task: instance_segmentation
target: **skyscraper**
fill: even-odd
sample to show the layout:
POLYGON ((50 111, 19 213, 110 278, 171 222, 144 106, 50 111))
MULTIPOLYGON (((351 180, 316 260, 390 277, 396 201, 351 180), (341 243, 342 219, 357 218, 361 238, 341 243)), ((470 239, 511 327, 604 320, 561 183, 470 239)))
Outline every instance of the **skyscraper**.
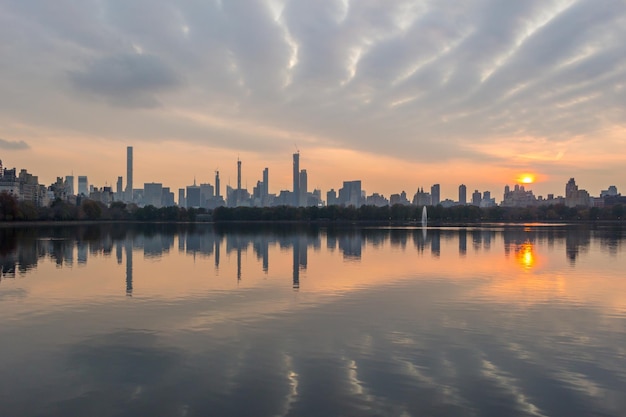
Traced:
POLYGON ((127 172, 126 195, 126 200, 132 203, 133 199, 133 147, 128 145, 127 150, 127 172))
POLYGON ((262 197, 264 200, 264 204, 266 199, 267 200, 269 193, 269 183, 268 185, 269 179, 269 169, 266 167, 263 172, 263 188, 262 197))
POLYGON ((162 191, 163 187, 161 183, 144 183, 144 202, 145 206, 150 205, 159 209, 162 205, 162 196, 163 192, 162 191))
POLYGON ((462 205, 466 205, 467 203, 467 195, 466 186, 463 184, 462 183, 459 187, 459 204, 462 205))
POLYGON ((307 181, 308 183, 307 171, 304 169, 300 171, 299 190, 300 194, 299 201, 299 205, 304 206, 306 206, 308 202, 307 201, 307 196, 308 188, 307 181))
MULTIPOLYGON (((66 187, 67 187, 66 191, 68 195, 75 195, 74 181, 74 177, 75 176, 71 175, 70 176, 66 176, 65 179, 66 187)), ((1 165, 0 167, 0 171, 1 171, 1 165)), ((0 177, 2 175, 0 172, 0 177)))
POLYGON ((343 181, 343 187, 339 189, 338 204, 345 206, 353 206, 357 208, 361 206, 361 180, 357 180, 353 181, 343 181))
POLYGON ((186 207, 185 189, 183 188, 179 188, 178 193, 178 206, 181 207, 186 207))
POLYGON ((299 152, 293 154, 293 206, 299 206, 300 188, 300 179, 299 158, 299 152))
POLYGON ((122 196, 123 190, 123 178, 122 176, 118 176, 117 182, 116 185, 116 195, 117 193, 116 199, 119 200, 123 200, 122 196))
POLYGON ((441 203, 440 202, 440 184, 434 184, 431 188, 431 203, 434 207, 441 203))
POLYGON ((482 194, 477 190, 475 190, 473 194, 472 192, 472 205, 476 206, 480 206, 480 205, 482 198, 482 194))
POLYGON ((78 194, 81 195, 81 194, 87 196, 89 195, 89 191, 88 182, 87 176, 78 176, 78 194))
POLYGON ((199 208, 201 205, 201 199, 200 186, 197 187, 195 177, 194 180, 194 184, 186 187, 186 208, 199 208))
POLYGON ((215 195, 217 198, 221 197, 220 184, 219 172, 217 169, 215 172, 215 195))
POLYGON ((237 164, 237 190, 241 190, 241 162, 238 157, 237 164))

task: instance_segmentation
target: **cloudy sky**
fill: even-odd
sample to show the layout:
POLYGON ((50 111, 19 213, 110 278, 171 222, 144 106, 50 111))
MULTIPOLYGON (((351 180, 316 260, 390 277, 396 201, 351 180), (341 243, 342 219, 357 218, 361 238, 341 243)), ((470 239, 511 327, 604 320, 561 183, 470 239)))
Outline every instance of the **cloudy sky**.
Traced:
POLYGON ((572 176, 594 196, 613 183, 626 193, 626 4, 623 0, 429 0, 177 0, 0 0, 0 156, 5 166, 29 169, 45 183, 67 174, 87 175, 94 185, 114 184, 118 175, 125 175, 125 146, 135 147, 135 187, 152 180, 177 189, 196 180, 213 183, 214 169, 219 168, 224 183, 236 184, 236 158, 243 160, 243 180, 251 190, 266 166, 270 168, 270 193, 291 187, 291 154, 300 149, 302 168, 308 169, 309 187, 338 188, 344 180, 361 179, 368 193, 415 192, 416 188, 441 183, 443 197, 457 198, 457 184, 466 183, 469 189, 490 190, 500 200, 502 188, 526 172, 537 174, 536 193, 563 194, 565 181, 572 176))

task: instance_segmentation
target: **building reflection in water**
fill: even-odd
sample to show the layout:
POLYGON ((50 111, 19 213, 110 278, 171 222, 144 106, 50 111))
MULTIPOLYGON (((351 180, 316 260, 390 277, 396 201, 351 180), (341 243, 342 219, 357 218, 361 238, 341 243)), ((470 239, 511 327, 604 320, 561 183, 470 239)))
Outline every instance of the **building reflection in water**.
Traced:
POLYGON ((132 240, 130 237, 125 240, 124 244, 126 260, 126 295, 132 297, 133 291, 133 255, 132 240))
POLYGON ((300 286, 301 273, 308 268, 308 247, 318 252, 323 238, 326 242, 324 253, 331 255, 338 250, 343 261, 361 262, 365 256, 364 248, 372 248, 371 256, 375 256, 377 248, 389 245, 396 250, 406 251, 411 246, 420 254, 429 252, 433 257, 451 259, 447 251, 451 246, 458 257, 467 256, 468 234, 475 252, 490 252, 502 238, 505 257, 512 257, 524 269, 537 268, 537 247, 550 251, 561 251, 572 265, 582 256, 590 253, 592 237, 601 236, 596 241, 601 250, 614 256, 624 240, 624 234, 619 227, 601 231, 587 227, 502 227, 497 229, 477 228, 442 229, 430 228, 426 237, 419 228, 364 229, 354 228, 343 229, 335 228, 268 228, 260 230, 237 229, 217 231, 210 227, 177 226, 173 228, 162 228, 153 225, 138 227, 121 225, 117 228, 103 225, 94 227, 35 228, 23 229, 0 229, 0 275, 2 279, 25 273, 37 266, 39 260, 47 258, 59 267, 84 267, 89 257, 107 256, 114 253, 118 266, 126 259, 126 292, 130 297, 133 293, 133 249, 142 251, 145 258, 159 258, 167 255, 178 239, 178 252, 211 260, 219 273, 223 245, 228 255, 234 251, 237 261, 231 275, 239 281, 245 278, 243 272, 248 265, 243 253, 251 246, 259 263, 267 275, 271 256, 291 249, 291 263, 292 287, 297 290, 300 286))
POLYGON ((431 254, 436 257, 440 257, 441 245, 440 239, 441 235, 440 230, 432 230, 434 231, 430 231, 431 247, 431 254))
POLYGON ((459 247, 459 251, 458 251, 461 256, 465 256, 467 252, 467 230, 465 229, 460 229, 458 232, 459 247))
POLYGON ((300 241, 296 236, 294 239, 292 251, 293 256, 292 269, 293 274, 292 281, 292 286, 294 290, 298 290, 300 285, 300 241))

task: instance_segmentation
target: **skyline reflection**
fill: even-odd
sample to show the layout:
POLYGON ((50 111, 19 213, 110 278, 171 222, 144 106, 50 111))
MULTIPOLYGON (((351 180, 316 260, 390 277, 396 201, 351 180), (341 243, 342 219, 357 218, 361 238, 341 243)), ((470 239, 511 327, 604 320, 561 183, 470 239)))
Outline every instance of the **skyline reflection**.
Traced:
POLYGON ((620 390, 626 380, 626 364, 621 353, 626 327, 626 282, 622 279, 625 232, 615 228, 517 227, 449 228, 361 228, 180 225, 101 226, 0 230, 0 334, 4 353, 0 357, 0 415, 41 416, 91 415, 114 416, 155 415, 219 416, 420 415, 595 415, 620 416, 626 405, 620 390))
POLYGON ((145 226, 128 228, 109 225, 108 227, 94 226, 83 226, 59 228, 51 227, 27 229, 13 228, 0 229, 2 244, 0 248, 0 280, 28 274, 41 260, 48 259, 60 267, 70 268, 87 264, 90 257, 109 256, 114 250, 118 265, 125 257, 127 274, 127 291, 132 295, 132 270, 133 252, 143 252, 143 258, 158 259, 168 255, 171 249, 177 245, 179 252, 193 257, 212 258, 216 270, 220 269, 221 251, 228 256, 235 252, 238 280, 243 279, 242 256, 251 249, 256 259, 261 261, 262 272, 268 273, 271 265, 270 255, 274 247, 292 250, 292 283, 296 286, 300 271, 306 271, 308 249, 320 250, 322 241, 326 242, 325 249, 330 252, 338 249, 345 262, 360 262, 367 247, 374 249, 389 245, 393 250, 412 251, 437 258, 449 254, 449 244, 442 255, 442 242, 458 241, 456 255, 463 258, 468 252, 467 235, 471 235, 471 248, 474 253, 491 253, 493 239, 502 239, 506 258, 512 250, 519 264, 528 269, 536 264, 535 246, 561 247, 568 262, 572 265, 589 251, 592 237, 598 235, 602 251, 614 256, 625 240, 622 232, 613 228, 608 235, 586 226, 573 229, 560 227, 458 228, 429 228, 427 232, 420 228, 347 229, 315 228, 309 230, 284 228, 264 229, 262 234, 237 228, 229 229, 215 229, 211 226, 191 227, 181 225, 163 227, 158 230, 146 230, 145 226))

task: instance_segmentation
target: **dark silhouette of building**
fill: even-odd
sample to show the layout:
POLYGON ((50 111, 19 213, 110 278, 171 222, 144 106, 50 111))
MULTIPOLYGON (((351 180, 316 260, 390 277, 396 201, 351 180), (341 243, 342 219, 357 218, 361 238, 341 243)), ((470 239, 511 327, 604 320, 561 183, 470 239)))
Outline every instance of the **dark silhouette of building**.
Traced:
POLYGON ((127 175, 126 182, 127 180, 126 187, 126 201, 133 202, 133 147, 128 145, 127 150, 127 175))
POLYGON ((462 183, 459 187, 459 204, 462 205, 466 205, 467 203, 467 190, 465 185, 463 184, 462 183))
POLYGON ((293 193, 292 197, 294 206, 299 206, 300 204, 299 200, 300 196, 300 180, 299 157, 299 152, 293 154, 293 193))

